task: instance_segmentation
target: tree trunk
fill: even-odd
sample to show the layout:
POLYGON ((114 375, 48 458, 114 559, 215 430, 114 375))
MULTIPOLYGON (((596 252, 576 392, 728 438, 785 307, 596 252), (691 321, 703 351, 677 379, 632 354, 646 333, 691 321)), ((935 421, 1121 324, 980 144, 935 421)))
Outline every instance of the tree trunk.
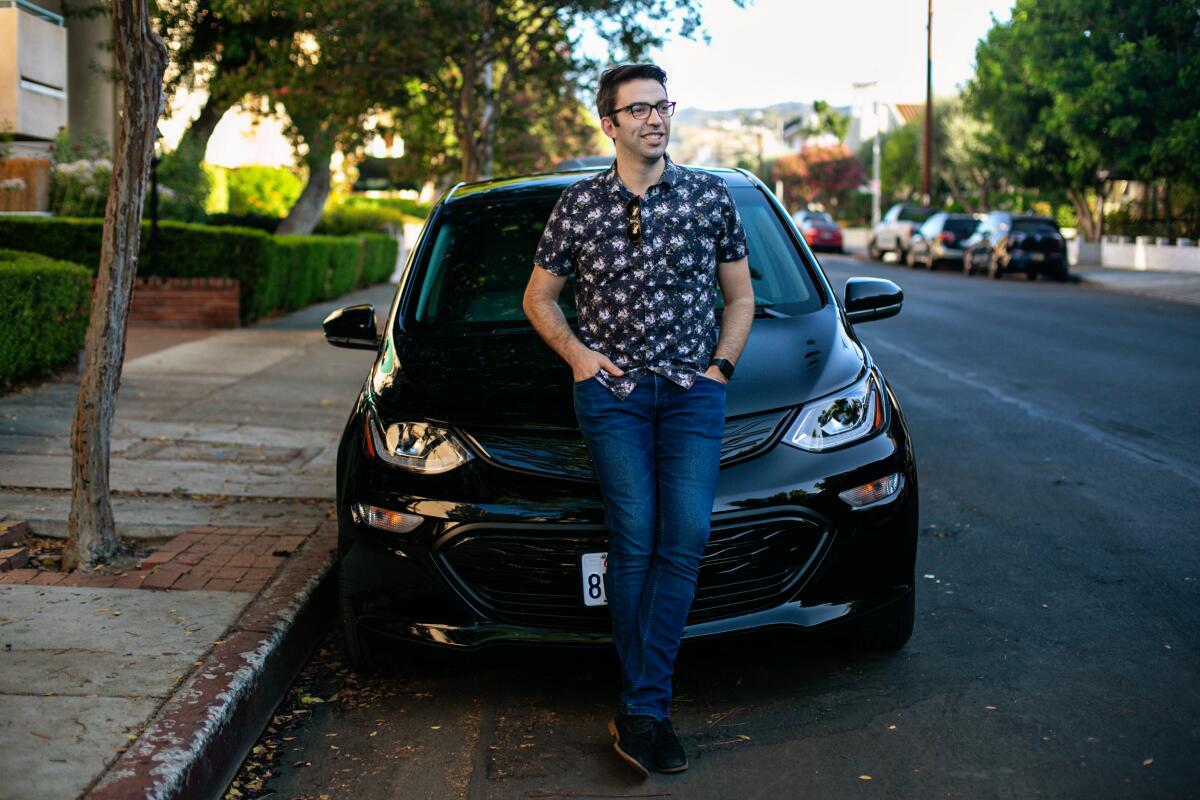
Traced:
MULTIPOLYGON (((1092 207, 1087 198, 1085 190, 1072 188, 1066 191, 1076 213, 1079 232, 1085 241, 1091 242, 1098 240, 1098 223, 1092 207)), ((1096 206, 1102 206, 1103 199, 1098 197, 1096 206)))
POLYGON ((303 137, 310 147, 304 158, 308 171, 307 183, 286 217, 274 231, 279 235, 310 235, 320 220, 331 189, 331 175, 330 162, 333 151, 333 139, 317 125, 313 130, 305 133, 303 137))
POLYGON ((72 461, 72 491, 66 566, 89 566, 110 559, 118 544, 109 497, 109 463, 111 427, 124 356, 126 325, 137 267, 143 202, 163 99, 163 77, 168 57, 167 48, 152 28, 145 0, 116 0, 112 3, 115 57, 123 94, 113 171, 107 201, 99 267, 93 293, 92 310, 85 345, 84 366, 71 433, 72 461))

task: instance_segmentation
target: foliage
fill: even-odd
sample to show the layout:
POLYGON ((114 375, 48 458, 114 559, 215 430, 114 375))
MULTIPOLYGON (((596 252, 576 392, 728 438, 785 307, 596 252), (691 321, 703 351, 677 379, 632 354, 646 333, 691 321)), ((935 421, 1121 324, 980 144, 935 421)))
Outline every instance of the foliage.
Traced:
POLYGON ((254 214, 283 218, 300 194, 304 183, 290 170, 284 167, 273 167, 256 165, 232 169, 227 172, 228 210, 230 214, 254 214))
POLYGON ((0 317, 6 321, 0 328, 0 385, 6 385, 16 380, 44 373, 76 356, 84 344, 91 291, 91 273, 84 267, 38 254, 0 249, 0 317))
MULTIPOLYGON (((261 231, 164 221, 159 226, 159 251, 172 254, 152 266, 148 258, 148 234, 142 233, 139 261, 143 273, 169 277, 230 277, 241 281, 241 320, 250 321, 282 309, 297 308, 313 301, 338 296, 385 269, 375 259, 385 258, 379 243, 364 244, 360 237, 276 237, 261 231), (314 263, 322 263, 324 272, 313 278, 314 263), (373 250, 368 268, 364 248, 373 250), (301 249, 291 245, 296 240, 305 243, 301 249)), ((103 219, 0 217, 0 241, 11 242, 20 248, 55 258, 71 258, 93 272, 98 268, 103 219)))
POLYGON ((103 217, 110 185, 113 165, 108 159, 82 160, 55 163, 51 168, 50 210, 54 215, 72 217, 103 217))
POLYGON ((1148 180, 1169 176, 1193 186, 1200 185, 1200 28, 1193 3, 1137 0, 1018 0, 1009 21, 994 25, 976 51, 977 71, 967 90, 968 107, 992 128, 987 140, 1013 182, 1022 186, 1064 191, 1074 205, 1085 237, 1093 239, 1098 231, 1097 172, 1148 180))
MULTIPOLYGON (((184 140, 177 149, 162 157, 157 170, 160 199, 159 219, 174 219, 187 222, 203 221, 206 215, 206 205, 211 186, 208 172, 203 167, 200 154, 193 152, 201 146, 193 140, 184 140)), ((149 216, 148 208, 144 213, 149 216)))
POLYGON ((819 203, 834 213, 847 202, 849 197, 866 179, 866 173, 860 161, 843 145, 833 146, 806 145, 799 154, 781 157, 773 164, 772 179, 783 182, 785 206, 794 209, 807 207, 811 203, 819 203))
POLYGON ((350 195, 334 199, 338 204, 356 208, 386 208, 393 209, 418 220, 423 220, 427 218, 432 208, 432 204, 404 197, 367 197, 356 195, 350 195))
POLYGON ((401 229, 404 224, 421 221, 392 208, 353 206, 343 204, 327 206, 315 230, 317 234, 332 235, 349 235, 365 232, 388 233, 401 229))
POLYGON ((817 136, 828 133, 836 137, 839 142, 843 142, 848 132, 851 121, 849 116, 830 106, 826 101, 818 100, 813 103, 812 110, 816 119, 815 123, 808 128, 808 135, 817 136))

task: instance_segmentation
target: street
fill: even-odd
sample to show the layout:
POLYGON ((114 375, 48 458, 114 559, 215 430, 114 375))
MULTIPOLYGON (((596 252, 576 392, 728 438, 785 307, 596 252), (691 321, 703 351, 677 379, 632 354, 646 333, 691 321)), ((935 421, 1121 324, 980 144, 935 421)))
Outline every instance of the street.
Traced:
POLYGON ((905 305, 898 318, 857 326, 902 403, 917 447, 922 505, 916 631, 906 648, 894 655, 860 654, 775 633, 686 646, 678 663, 673 718, 692 759, 689 772, 640 781, 613 755, 606 727, 616 689, 615 659, 606 651, 506 651, 462 663, 435 663, 424 675, 355 677, 340 662, 336 635, 330 636, 250 761, 277 750, 269 778, 252 768, 240 776, 283 798, 443 798, 681 797, 685 798, 898 797, 1194 797, 1200 786, 1200 556, 1195 539, 1200 527, 1200 414, 1200 307, 1070 284, 985 279, 826 255, 821 260, 837 292, 853 275, 887 277, 905 288, 905 305))

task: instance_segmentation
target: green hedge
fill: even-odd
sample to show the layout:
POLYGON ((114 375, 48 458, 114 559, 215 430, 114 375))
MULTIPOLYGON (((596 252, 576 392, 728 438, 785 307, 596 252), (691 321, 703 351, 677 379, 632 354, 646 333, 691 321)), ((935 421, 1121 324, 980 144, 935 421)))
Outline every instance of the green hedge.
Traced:
MULTIPOLYGON (((351 237, 278 237, 249 228, 223 227, 160 221, 157 264, 149 263, 149 223, 144 223, 138 273, 168 277, 232 277, 241 283, 241 314, 243 321, 250 321, 279 310, 293 310, 314 301, 339 297, 357 286, 386 280, 394 264, 396 243, 386 237, 370 235, 351 237)), ((104 221, 95 219, 0 217, 0 242, 55 258, 77 261, 94 272, 98 263, 104 221)))
POLYGON ((75 356, 83 346, 88 322, 92 280, 91 273, 84 267, 38 254, 0 249, 0 318, 5 321, 0 327, 0 385, 7 385, 18 379, 42 374, 75 356))
POLYGON ((363 263, 360 275, 363 285, 370 285, 387 282, 393 273, 398 256, 399 243, 391 237, 379 234, 364 234, 360 237, 362 241, 362 257, 363 263))

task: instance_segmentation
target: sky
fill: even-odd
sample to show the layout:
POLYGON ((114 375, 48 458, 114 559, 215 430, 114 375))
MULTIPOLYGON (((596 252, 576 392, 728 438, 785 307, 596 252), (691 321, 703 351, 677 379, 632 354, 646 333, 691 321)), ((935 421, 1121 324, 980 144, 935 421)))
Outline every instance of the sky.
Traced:
MULTIPOLYGON (((879 81, 879 98, 890 102, 923 102, 925 93, 927 0, 752 0, 741 10, 730 0, 700 0, 711 45, 675 38, 650 56, 667 71, 669 96, 682 105, 712 110, 765 106, 780 102, 824 100, 836 106, 852 103, 854 82, 879 81)), ((975 44, 991 27, 993 13, 1001 22, 1008 19, 1013 0, 933 0, 933 82, 935 96, 954 93, 973 73, 975 44)))

